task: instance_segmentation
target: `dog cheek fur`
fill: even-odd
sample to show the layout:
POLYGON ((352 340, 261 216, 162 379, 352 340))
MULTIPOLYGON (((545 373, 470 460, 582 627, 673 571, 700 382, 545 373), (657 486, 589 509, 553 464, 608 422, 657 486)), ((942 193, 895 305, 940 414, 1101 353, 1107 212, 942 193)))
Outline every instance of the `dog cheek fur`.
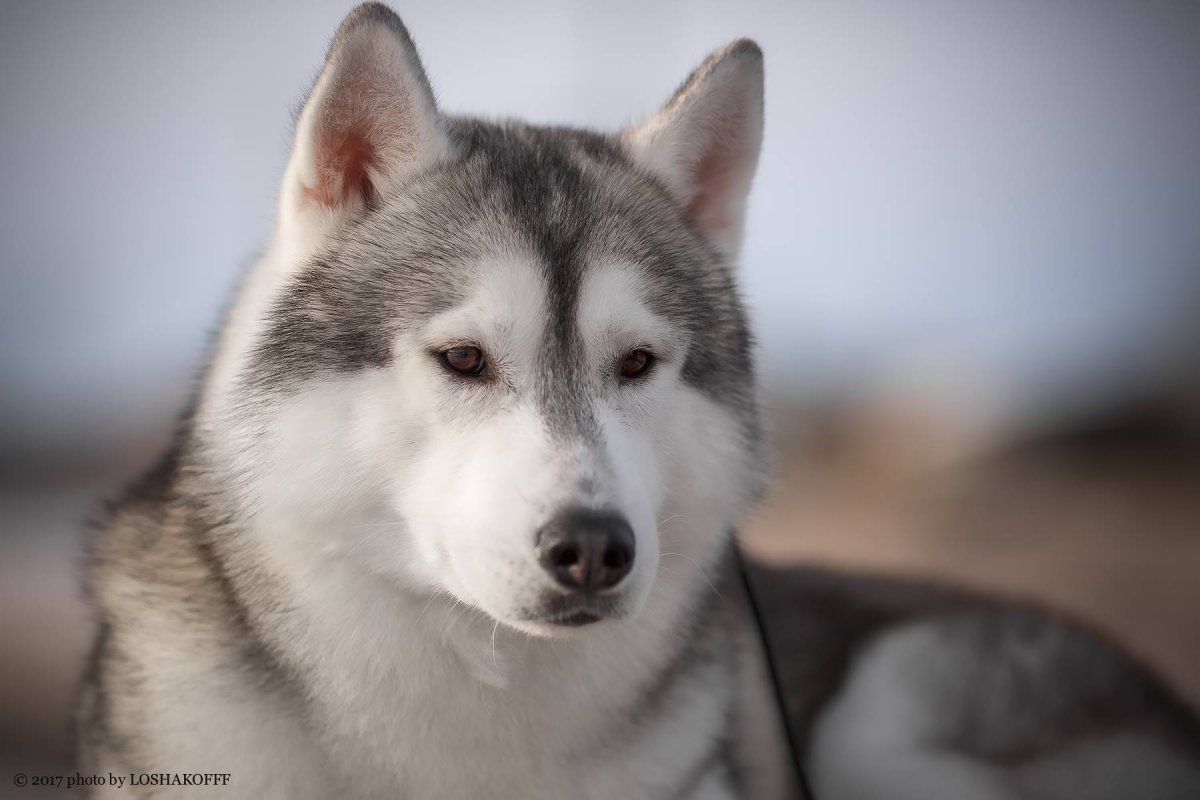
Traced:
POLYGON ((667 478, 667 495, 663 510, 662 538, 664 551, 690 544, 686 541, 677 541, 672 532, 679 530, 703 530, 723 537, 742 521, 752 506, 761 480, 757 466, 758 443, 748 439, 743 425, 729 414, 722 405, 704 393, 686 384, 681 384, 672 405, 672 415, 663 421, 660 448, 670 456, 667 478), (664 522, 676 514, 678 525, 664 522))
POLYGON ((401 515, 408 521, 418 547, 431 564, 441 576, 446 590, 465 602, 480 606, 497 617, 509 617, 531 601, 536 588, 545 579, 535 560, 533 546, 537 528, 556 505, 555 498, 562 495, 560 459, 554 458, 537 415, 530 409, 519 406, 457 428, 444 425, 403 486, 398 505, 401 515))

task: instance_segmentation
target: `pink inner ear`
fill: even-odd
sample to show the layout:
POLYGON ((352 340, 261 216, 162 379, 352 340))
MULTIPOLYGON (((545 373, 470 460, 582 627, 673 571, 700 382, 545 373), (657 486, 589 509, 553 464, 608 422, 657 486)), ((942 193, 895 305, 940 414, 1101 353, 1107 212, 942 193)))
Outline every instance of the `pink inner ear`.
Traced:
POLYGON ((719 238, 731 233, 736 235, 740 219, 740 209, 747 189, 746 182, 753 169, 757 145, 755 111, 751 101, 743 92, 714 100, 694 113, 708 118, 707 126, 697 122, 703 132, 701 155, 690 167, 691 195, 686 204, 686 214, 701 230, 719 238))
POLYGON ((386 137, 389 133, 382 118, 396 102, 381 87, 386 81, 368 62, 341 71, 326 92, 313 127, 312 156, 314 160, 315 186, 304 186, 305 195, 326 208, 335 209, 360 202, 369 207, 376 201, 376 189, 370 178, 371 172, 379 173, 382 146, 387 147, 386 137))
POLYGON ((726 148, 718 148, 701 159, 694 169, 695 190, 686 210, 687 215, 703 230, 716 231, 728 228, 735 223, 728 200, 738 164, 736 159, 726 148))
POLYGON ((369 168, 373 165, 376 156, 375 149, 360 129, 351 125, 328 124, 320 127, 314 149, 316 160, 315 169, 317 180, 315 186, 304 186, 306 196, 323 206, 332 209, 346 204, 358 197, 368 207, 375 202, 375 190, 369 176, 369 168))

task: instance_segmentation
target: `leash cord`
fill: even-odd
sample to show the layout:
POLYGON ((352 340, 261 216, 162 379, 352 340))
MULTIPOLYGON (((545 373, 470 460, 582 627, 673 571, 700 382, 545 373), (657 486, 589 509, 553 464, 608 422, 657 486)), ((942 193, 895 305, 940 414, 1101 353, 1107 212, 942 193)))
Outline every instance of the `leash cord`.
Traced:
POLYGON ((798 737, 795 732, 784 701, 784 690, 766 626, 749 575, 744 556, 739 545, 735 540, 733 549, 739 572, 767 665, 769 676, 783 728, 792 766, 803 797, 807 800, 815 800, 802 765, 798 743, 798 737))

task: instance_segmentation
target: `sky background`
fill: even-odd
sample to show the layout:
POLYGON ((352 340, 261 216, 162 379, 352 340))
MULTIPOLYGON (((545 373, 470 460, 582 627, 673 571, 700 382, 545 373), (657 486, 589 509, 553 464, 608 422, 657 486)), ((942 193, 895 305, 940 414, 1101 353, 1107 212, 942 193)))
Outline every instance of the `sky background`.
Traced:
MULTIPOLYGON (((656 108, 706 52, 739 35, 757 38, 767 54, 767 117, 764 150, 750 205, 743 270, 745 292, 760 331, 763 380, 776 390, 808 397, 901 383, 954 402, 999 398, 1025 416, 1052 415, 1101 401, 1126 388, 1172 381, 1200 341, 1200 8, 1198 3, 873 2, 520 2, 397 3, 417 44, 443 110, 613 129, 656 108)), ((287 154, 292 116, 348 3, 11 2, 0 5, 0 409, 0 435, 9 447, 53 448, 81 440, 110 441, 167 423, 182 403, 219 310, 271 228, 276 187, 287 154)))

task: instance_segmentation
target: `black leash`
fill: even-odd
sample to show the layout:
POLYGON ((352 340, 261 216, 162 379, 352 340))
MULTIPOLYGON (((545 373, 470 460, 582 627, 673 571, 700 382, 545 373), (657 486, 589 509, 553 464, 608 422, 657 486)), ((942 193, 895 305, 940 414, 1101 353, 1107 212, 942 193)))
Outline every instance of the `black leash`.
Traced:
POLYGON ((741 549, 735 539, 733 549, 741 579, 755 623, 766 660, 771 683, 781 719, 789 752, 797 783, 801 790, 804 800, 815 800, 802 765, 797 736, 794 731, 790 717, 786 710, 783 687, 767 630, 758 604, 741 549))

